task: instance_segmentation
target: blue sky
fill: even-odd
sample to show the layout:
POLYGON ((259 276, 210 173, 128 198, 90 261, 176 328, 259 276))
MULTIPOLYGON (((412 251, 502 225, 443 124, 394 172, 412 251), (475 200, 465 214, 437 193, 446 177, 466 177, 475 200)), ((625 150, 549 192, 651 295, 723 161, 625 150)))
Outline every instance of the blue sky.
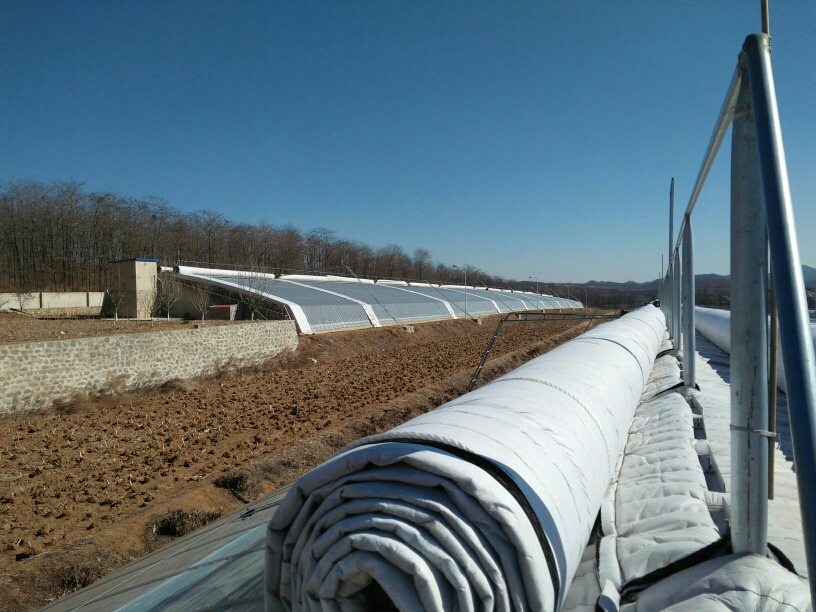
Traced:
MULTIPOLYGON (((517 278, 535 276, 552 281, 656 279, 668 241, 667 214, 669 179, 676 176, 678 220, 690 191, 745 36, 759 29, 759 2, 361 2, 29 2, 1 0, 0 15, 0 182, 23 178, 84 180, 88 188, 136 196, 157 195, 183 210, 213 209, 236 221, 328 227, 342 237, 380 246, 393 241, 408 250, 427 247, 436 259, 517 278)), ((812 67, 816 40, 816 2, 771 2, 774 70, 803 262, 816 266, 816 70, 812 67)), ((728 155, 720 154, 694 216, 698 271, 728 273, 728 155)))

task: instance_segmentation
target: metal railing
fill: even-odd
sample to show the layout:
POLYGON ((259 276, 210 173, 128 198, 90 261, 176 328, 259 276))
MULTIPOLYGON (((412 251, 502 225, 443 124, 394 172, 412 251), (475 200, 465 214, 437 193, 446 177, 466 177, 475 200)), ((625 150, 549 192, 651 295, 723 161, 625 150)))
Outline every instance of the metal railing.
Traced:
POLYGON ((683 346, 683 384, 695 386, 694 270, 691 215, 729 124, 732 128, 731 173, 731 461, 731 532, 734 551, 767 555, 769 398, 769 340, 768 335, 769 247, 774 294, 778 310, 778 325, 785 371, 796 471, 812 599, 816 602, 816 373, 808 310, 796 236, 771 63, 770 37, 765 33, 747 36, 689 200, 658 296, 676 347, 683 346))

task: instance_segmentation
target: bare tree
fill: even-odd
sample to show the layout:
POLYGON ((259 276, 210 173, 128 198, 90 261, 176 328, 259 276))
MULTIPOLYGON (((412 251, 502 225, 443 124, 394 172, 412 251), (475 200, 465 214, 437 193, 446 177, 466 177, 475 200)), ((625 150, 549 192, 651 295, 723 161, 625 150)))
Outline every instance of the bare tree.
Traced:
POLYGON ((150 318, 152 326, 157 304, 157 292, 156 287, 154 284, 151 288, 139 291, 137 295, 139 314, 143 313, 147 313, 150 318))
POLYGON ((426 249, 422 248, 416 248, 413 254, 413 263, 414 273, 418 279, 423 280, 423 274, 426 274, 432 263, 431 253, 426 249))
POLYGON ((14 294, 18 301, 20 311, 24 313, 29 304, 33 301, 35 297, 35 293, 21 291, 14 294))
POLYGON ((193 306, 200 315, 202 323, 204 321, 210 301, 210 296, 211 290, 209 285, 201 284, 203 285, 198 285, 192 288, 190 295, 190 300, 193 306))
POLYGON ((1 294, 0 297, 0 310, 1 312, 3 308, 7 303, 8 305, 8 299, 4 298, 1 294))
MULTIPOLYGON (((27 291, 91 291, 118 285, 110 262, 133 257, 153 256, 164 262, 181 260, 207 261, 253 269, 265 268, 280 271, 310 270, 319 273, 340 273, 347 264, 361 276, 423 279, 441 282, 454 282, 463 275, 444 263, 434 263, 425 249, 416 249, 410 256, 398 245, 390 244, 378 249, 350 240, 340 238, 330 229, 319 227, 305 233, 290 225, 279 227, 266 224, 232 223, 215 211, 181 212, 159 198, 135 198, 108 192, 93 192, 77 181, 45 182, 22 180, 0 183, 0 285, 27 291)), ((479 279, 490 286, 505 286, 505 278, 483 274, 479 279)))
POLYGON ((113 288, 106 291, 111 308, 114 314, 114 319, 118 322, 118 316, 125 298, 125 293, 118 289, 113 288))
POLYGON ((265 277, 256 272, 250 272, 248 276, 242 280, 249 290, 241 292, 240 299, 247 307, 250 311, 250 319, 254 320, 255 313, 261 314, 260 310, 266 302, 266 297, 262 294, 262 290, 265 284, 265 277))
POLYGON ((170 309, 182 298, 182 286, 172 278, 167 275, 158 279, 160 284, 158 298, 161 309, 167 312, 167 320, 170 321, 170 309))

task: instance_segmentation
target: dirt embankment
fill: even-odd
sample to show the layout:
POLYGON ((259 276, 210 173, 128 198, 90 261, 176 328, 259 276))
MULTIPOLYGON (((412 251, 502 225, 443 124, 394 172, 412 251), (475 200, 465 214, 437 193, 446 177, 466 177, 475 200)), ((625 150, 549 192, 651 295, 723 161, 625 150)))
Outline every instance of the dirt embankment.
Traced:
MULTIPOLYGON (((412 334, 400 328, 375 329, 302 337, 298 351, 277 358, 262 368, 208 379, 172 383, 148 393, 79 401, 56 412, 0 417, 0 572, 0 609, 31 609, 85 584, 167 540, 157 536, 157 517, 178 508, 196 512, 192 520, 237 507, 243 501, 279 487, 324 460, 328 455, 354 439, 392 427, 463 393, 499 318, 491 316, 482 327, 465 320, 418 324, 412 334), (215 487, 213 479, 231 473, 219 482, 224 488, 215 487)), ((482 383, 583 332, 588 323, 554 321, 505 325, 482 376, 482 383)))

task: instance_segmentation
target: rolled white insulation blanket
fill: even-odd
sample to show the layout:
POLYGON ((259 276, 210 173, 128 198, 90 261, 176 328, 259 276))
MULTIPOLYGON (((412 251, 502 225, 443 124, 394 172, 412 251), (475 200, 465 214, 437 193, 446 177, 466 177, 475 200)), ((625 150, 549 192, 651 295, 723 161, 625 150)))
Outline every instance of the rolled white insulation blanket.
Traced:
POLYGON ((182 266, 176 265, 173 269, 175 273, 183 275, 189 275, 213 278, 222 278, 226 277, 239 278, 268 279, 275 279, 275 274, 243 270, 231 270, 225 269, 203 268, 188 266, 182 266))
POLYGON ((730 311, 725 310, 700 307, 695 307, 695 328, 706 338, 723 351, 730 354, 730 311))
POLYGON ((641 393, 652 368, 666 326, 662 312, 650 305, 595 329, 522 366, 487 385, 386 432, 352 443, 295 482, 268 526, 266 541, 265 595, 267 610, 377 610, 386 596, 400 611, 431 610, 555 610, 563 600, 587 543, 641 393))
MULTIPOLYGON (((700 307, 695 307, 695 326, 697 331, 719 348, 730 355, 731 351, 730 340, 730 311, 700 307)), ((786 393, 786 383, 780 337, 777 347, 777 387, 786 393)), ((811 322, 811 332, 813 344, 816 348, 816 326, 811 322)))

